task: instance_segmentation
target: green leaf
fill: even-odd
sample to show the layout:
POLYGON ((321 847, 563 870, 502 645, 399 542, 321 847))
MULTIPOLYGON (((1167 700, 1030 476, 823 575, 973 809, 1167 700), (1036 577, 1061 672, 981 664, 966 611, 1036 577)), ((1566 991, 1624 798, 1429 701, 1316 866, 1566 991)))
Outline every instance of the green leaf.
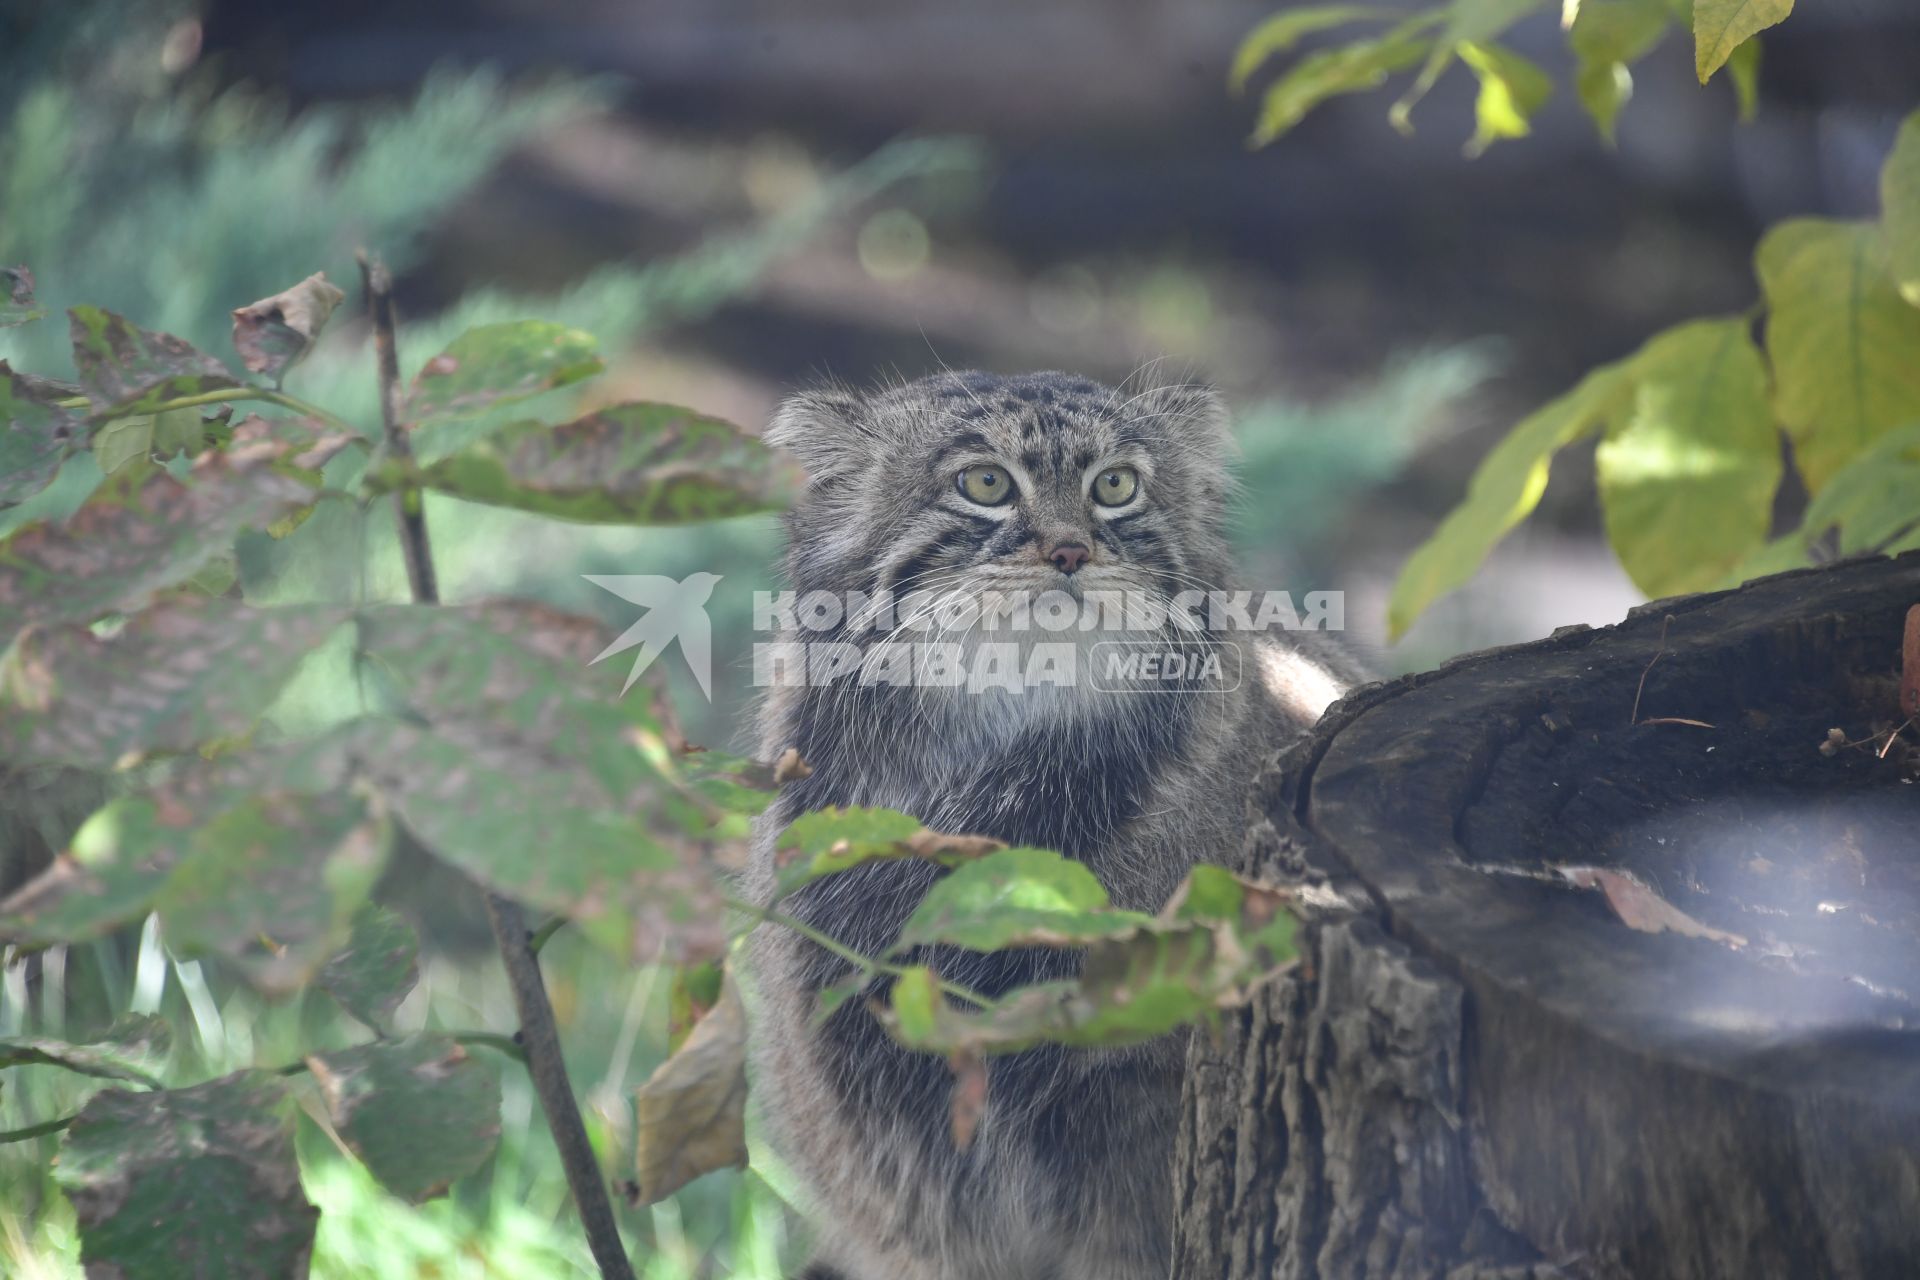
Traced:
POLYGON ((248 731, 303 661, 343 619, 346 611, 326 605, 255 609, 232 600, 183 597, 138 614, 117 634, 102 640, 83 627, 36 629, 19 638, 0 662, 0 759, 62 762, 107 770, 131 753, 183 752, 248 731))
POLYGON ((1795 446, 1796 461, 1810 491, 1817 494, 1835 472, 1885 432, 1920 417, 1920 311, 1903 300, 1890 273, 1885 243, 1874 224, 1799 218, 1777 226, 1760 242, 1755 263, 1770 310, 1765 339, 1775 378, 1775 410, 1795 446))
POLYGON ((1392 73, 1416 64, 1430 47, 1431 41, 1418 33, 1435 24, 1432 15, 1418 15, 1379 37, 1316 52, 1306 57, 1266 90, 1256 127, 1247 144, 1255 148, 1267 145, 1293 128, 1311 109, 1333 96, 1363 91, 1378 86, 1392 73))
POLYGON ((1236 50, 1229 74, 1229 89, 1236 95, 1243 91, 1252 74, 1268 60, 1291 49, 1302 38, 1323 30, 1364 20, 1397 16, 1396 11, 1368 5, 1331 4, 1284 10, 1267 19, 1248 33, 1236 50))
POLYGON ((0 328, 18 326, 43 318, 45 310, 36 304, 34 277, 26 266, 0 267, 0 328))
POLYGON ((402 416, 416 427, 429 421, 468 417, 591 377, 604 369, 592 335, 553 323, 531 320, 474 327, 459 337, 445 351, 428 360, 414 380, 402 416))
POLYGON ((280 379, 287 369, 306 355, 334 309, 346 298, 343 292, 326 280, 324 273, 317 272, 282 292, 233 311, 232 341, 247 370, 280 379))
POLYGON ((1481 155, 1496 139, 1525 137, 1530 131, 1530 120, 1552 95, 1552 79, 1535 64, 1500 45, 1465 42, 1459 46, 1460 55, 1479 79, 1480 87, 1476 103, 1476 132, 1465 148, 1469 158, 1481 155))
POLYGON ((80 420, 38 392, 26 378, 14 372, 6 361, 0 361, 0 509, 14 506, 44 489, 53 479, 62 464, 82 436, 80 420))
POLYGON ((1401 132, 1411 132, 1410 113, 1467 44, 1483 45, 1494 40, 1520 19, 1540 9, 1545 0, 1450 0, 1437 14, 1444 16, 1445 24, 1438 39, 1432 43, 1425 62, 1413 85, 1390 109, 1389 120, 1401 132))
POLYGON ((1881 174, 1882 224, 1890 270, 1902 296, 1911 306, 1920 307, 1920 110, 1905 118, 1881 174))
POLYGON ((1632 406, 1607 433, 1596 453, 1598 485, 1609 541, 1638 588, 1654 598, 1709 588, 1766 542, 1782 469, 1780 444, 1768 404, 1766 370, 1743 317, 1687 323, 1653 339, 1630 361, 1635 390, 1632 406))
POLYGON ((1241 1004, 1292 957, 1293 922, 1282 893, 1235 877, 1231 888, 1217 878, 1229 874, 1213 869, 1184 885, 1161 916, 1089 944, 1081 977, 1020 988, 976 1011, 927 994, 924 981, 908 990, 904 1007, 897 982, 893 1005, 879 1012, 890 1034, 908 1047, 941 1054, 1004 1054, 1048 1042, 1080 1047, 1111 1047, 1144 1042, 1212 1012, 1241 1004))
POLYGON ((153 451, 153 434, 155 419, 153 414, 139 414, 112 420, 104 424, 94 433, 91 447, 102 475, 114 475, 132 462, 146 460, 153 451))
POLYGON ((165 1087, 156 1075, 163 1068, 171 1046, 171 1033, 165 1021, 154 1015, 127 1014, 100 1033, 84 1041, 70 1042, 44 1037, 0 1038, 0 1069, 29 1064, 54 1065, 86 1076, 135 1082, 155 1088, 165 1087))
POLYGON ((1704 85, 1710 78, 1732 55, 1736 48, 1756 33, 1781 22, 1793 11, 1793 0, 1693 0, 1693 26, 1696 48, 1695 61, 1699 82, 1704 85))
POLYGON ((682 1044, 635 1093, 635 1163, 639 1204, 657 1203, 705 1172, 746 1165, 748 1157, 745 1135, 747 1027, 745 1013, 735 982, 726 980, 717 1001, 682 1044))
POLYGON ((1735 48, 1726 65, 1735 90, 1739 116, 1741 123, 1751 122, 1757 113, 1762 46, 1758 36, 1750 38, 1735 48))
POLYGON ((383 813, 364 796, 340 792, 328 794, 270 793, 254 797, 223 813, 202 817, 188 853, 167 880, 155 903, 168 947, 186 958, 221 953, 236 961, 253 985, 270 995, 288 995, 304 986, 348 937, 353 917, 387 863, 391 832, 383 813))
POLYGON ((612 407, 557 427, 527 421, 512 423, 425 469, 421 479, 427 487, 466 500, 519 509, 566 520, 619 524, 672 525, 775 511, 788 505, 801 486, 798 471, 759 439, 726 422, 671 405, 635 403, 612 407))
POLYGON ((94 1095, 69 1129, 53 1171, 75 1209, 81 1240, 81 1259, 90 1274, 158 1280, 281 1280, 306 1274, 319 1213, 302 1195, 293 1142, 293 1109, 282 1082, 261 1072, 245 1071, 190 1088, 136 1094, 112 1088, 94 1095))
POLYGON ((377 1031, 389 1031, 391 1015, 418 981, 418 939, 411 925, 392 910, 370 903, 362 905, 353 917, 348 945, 326 963, 317 976, 316 984, 331 994, 351 1015, 377 1031))
POLYGON ((243 385, 219 361, 171 335, 140 329, 116 314, 89 305, 70 309, 74 364, 92 402, 91 416, 100 421, 154 410, 166 401, 243 385))
POLYGON ((164 793, 154 796, 119 797, 94 813, 74 834, 70 847, 39 875, 0 902, 0 940, 31 947, 90 940, 145 915, 170 870, 186 852, 195 812, 164 793))
POLYGON ((26 625, 89 621, 113 612, 131 612, 144 606, 157 593, 191 577, 211 561, 231 553, 234 540, 242 530, 263 527, 313 503, 316 491, 300 480, 281 473, 268 455, 209 452, 194 462, 185 484, 164 471, 105 486, 65 521, 30 524, 0 543, 0 645, 26 625))
POLYGON ((920 858, 948 866, 958 866, 1005 848, 1001 842, 983 837, 955 836, 929 831, 908 815, 890 809, 831 806, 796 817, 779 839, 776 858, 779 865, 777 896, 785 896, 812 881, 871 861, 920 858))
POLYGON ((902 929, 899 949, 941 942, 979 951, 992 951, 1011 946, 1078 946, 1097 938, 1122 935, 1149 920, 1143 913, 1112 909, 1105 889, 1089 868, 1050 851, 1028 848, 999 850, 962 866, 934 883, 902 929))
POLYGON ((1632 93, 1631 65, 1651 51, 1663 37, 1673 16, 1665 0, 1584 0, 1568 33, 1569 46, 1576 57, 1575 91, 1605 140, 1613 142, 1617 115, 1632 93))
POLYGON ((409 830, 436 856, 462 869, 494 891, 575 920, 589 939, 635 961, 650 961, 661 948, 672 961, 715 958, 726 950, 725 900, 700 847, 672 842, 642 819, 646 793, 611 798, 583 769, 556 762, 539 749, 503 734, 489 722, 443 721, 432 728, 374 721, 360 730, 365 768, 409 830))
POLYGON ((1838 550, 1841 556, 1890 547, 1920 521, 1920 421, 1882 435, 1870 447, 1836 473, 1809 506, 1799 531, 1803 542, 1810 542, 1832 530, 1838 530, 1838 550))
POLYGON ((944 998, 938 988, 937 979, 930 969, 924 966, 914 966, 899 975, 892 984, 890 1007, 899 1035, 907 1042, 924 1042, 937 1035, 937 1014, 944 998))
POLYGON ((1547 485, 1551 456, 1566 445, 1596 431, 1630 405, 1634 389, 1628 360, 1592 370, 1574 389, 1526 417, 1482 460, 1471 479, 1467 496, 1411 556, 1396 581, 1387 606, 1390 637, 1397 640, 1432 602, 1466 582, 1500 538, 1534 510, 1547 485))
POLYGON ((445 1194, 454 1181, 478 1169, 496 1148, 500 1132, 500 1089, 496 1073, 444 1034, 427 1033, 307 1057, 307 1064, 324 1097, 331 1122, 344 1141, 388 1190, 412 1204, 445 1194))

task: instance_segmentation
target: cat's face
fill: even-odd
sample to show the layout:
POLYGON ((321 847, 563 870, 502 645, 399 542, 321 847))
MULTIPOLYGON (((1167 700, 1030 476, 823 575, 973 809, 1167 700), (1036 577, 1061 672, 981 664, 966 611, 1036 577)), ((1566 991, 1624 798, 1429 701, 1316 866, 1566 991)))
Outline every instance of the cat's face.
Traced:
POLYGON ((864 397, 835 392, 806 394, 788 402, 767 432, 770 440, 794 452, 810 472, 808 490, 790 518, 790 572, 800 590, 931 592, 1143 592, 1161 597, 1222 586, 1227 556, 1221 530, 1227 493, 1225 416, 1215 395, 1200 386, 1160 386, 1128 392, 1057 372, 1016 376, 942 374, 864 397))

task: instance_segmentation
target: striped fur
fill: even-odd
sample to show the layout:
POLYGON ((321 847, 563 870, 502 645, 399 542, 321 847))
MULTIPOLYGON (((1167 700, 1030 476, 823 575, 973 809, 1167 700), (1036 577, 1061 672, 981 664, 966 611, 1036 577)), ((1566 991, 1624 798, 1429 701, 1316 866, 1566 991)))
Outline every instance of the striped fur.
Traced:
MULTIPOLYGON (((1143 1047, 1100 1052, 1045 1048, 990 1061, 988 1109, 969 1148, 956 1151, 949 1134, 950 1078, 945 1062, 895 1047, 858 999, 818 1021, 814 993, 849 973, 843 962, 787 930, 762 927, 753 938, 755 1092, 770 1137, 808 1184, 821 1245, 813 1273, 853 1280, 1133 1280, 1166 1274, 1171 1190, 1168 1181, 1183 1039, 1175 1035, 1143 1047)), ((800 395, 784 405, 767 434, 807 465, 810 487, 789 518, 788 579, 798 592, 895 589, 1147 591, 1165 596, 1232 585, 1222 519, 1230 496, 1227 417, 1211 390, 1182 384, 1111 389, 1068 374, 949 373, 864 396, 833 390, 800 395), (999 509, 972 505, 954 485, 961 469, 990 461, 1016 478, 1019 496, 999 509), (1143 494, 1124 508, 1100 509, 1086 496, 1094 472, 1120 464, 1136 468, 1143 494), (1063 538, 1093 549, 1071 584, 1044 557, 1063 538)), ((772 894, 774 838, 796 814, 834 804, 902 808, 933 828, 1055 848, 1089 865, 1121 907, 1157 910, 1196 860, 1224 860, 1239 843, 1244 792, 1259 758, 1310 721, 1360 670, 1324 637, 1215 634, 1203 642, 1239 648, 1251 677, 1240 692, 1102 693, 1089 687, 981 691, 848 685, 773 690, 761 714, 761 747, 769 757, 796 746, 814 772, 786 788, 757 831, 747 890, 762 902, 772 894)), ((886 950, 937 871, 911 861, 869 865, 810 886, 784 904, 797 918, 870 955, 886 950)), ((1075 972, 1077 954, 1044 948, 986 955, 943 947, 914 958, 987 994, 1075 972)))

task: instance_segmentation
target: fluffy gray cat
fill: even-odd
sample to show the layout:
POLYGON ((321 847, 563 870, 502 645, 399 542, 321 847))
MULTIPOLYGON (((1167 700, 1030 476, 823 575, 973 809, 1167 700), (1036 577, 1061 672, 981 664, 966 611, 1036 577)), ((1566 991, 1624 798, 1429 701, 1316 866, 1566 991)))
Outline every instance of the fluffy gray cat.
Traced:
MULTIPOLYGON (((796 815, 834 804, 897 807, 934 829, 1056 849, 1090 867, 1122 908, 1159 910, 1194 862, 1227 860, 1242 839, 1244 795, 1257 765, 1363 674, 1323 632, 1255 632, 1194 612, 1203 629, 1100 613, 1094 630, 988 629, 985 617, 914 633, 905 607, 874 628, 865 612, 787 639, 859 641, 868 655, 929 640, 959 644, 964 662, 986 641, 1016 643, 1015 669, 1043 642, 1075 649, 1072 678, 1027 686, 847 678, 771 689, 760 720, 766 759, 796 747, 813 772, 786 787, 757 829, 747 888, 758 902, 772 897, 777 836, 796 815), (1227 661, 1218 677, 1094 680, 1099 642, 1118 640, 1227 661)), ((1142 1280, 1167 1272, 1171 1213, 1170 1164, 1185 1040, 1177 1035, 1124 1051, 1043 1048, 989 1060, 988 1106, 970 1145, 958 1150, 950 1133, 951 1076, 944 1061, 895 1046, 859 998, 818 1019, 816 993, 851 973, 843 961, 786 929, 762 927, 753 938, 755 1096, 775 1147, 807 1183, 820 1242, 808 1280, 1142 1280)), ((1233 585, 1224 523, 1231 494, 1227 416, 1207 387, 1161 384, 1124 392, 1062 373, 945 373, 867 396, 822 390, 787 401, 766 434, 805 464, 810 484, 788 519, 787 575, 796 592, 964 596, 1056 592, 1084 605, 1110 593, 1162 602, 1233 585)), ((869 956, 886 951, 939 869, 910 860, 872 864, 818 882, 785 901, 782 909, 869 956)), ((937 947, 912 958, 985 995, 1075 973, 1079 952, 1038 948, 987 954, 937 947)))

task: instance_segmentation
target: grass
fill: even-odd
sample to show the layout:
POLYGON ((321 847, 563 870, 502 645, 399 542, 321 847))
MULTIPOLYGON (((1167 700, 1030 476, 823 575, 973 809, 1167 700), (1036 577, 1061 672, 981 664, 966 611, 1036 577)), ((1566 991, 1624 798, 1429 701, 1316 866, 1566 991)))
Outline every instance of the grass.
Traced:
MULTIPOLYGON (((306 1076, 292 1077, 302 1112, 296 1144, 306 1195, 321 1211, 311 1274, 318 1280, 470 1280, 597 1277, 571 1210, 564 1179, 523 1069, 512 1061, 476 1048, 500 1069, 503 1097, 500 1146, 488 1164, 441 1199, 412 1207, 390 1195, 312 1119, 318 1101, 306 1076)), ((119 1012, 158 1012, 175 1028, 175 1045, 164 1079, 183 1086, 249 1066, 280 1067, 307 1051, 361 1041, 368 1034, 318 993, 272 1004, 199 964, 169 957, 150 920, 133 947, 104 942, 48 953, 32 986, 18 962, 0 975, 0 1035, 79 1033, 119 1012)), ((632 1091, 665 1053, 667 984, 657 968, 627 969, 562 930, 542 953, 573 1073, 605 1174, 611 1181, 629 1177, 632 1091)), ((758 1173, 710 1174, 658 1206, 619 1209, 635 1269, 645 1280, 778 1279, 795 1259, 783 1203, 758 1173)), ((75 1219, 50 1170, 58 1136, 0 1146, 0 1274, 15 1280, 77 1280, 82 1275, 75 1219)), ((423 960, 421 982, 396 1015, 398 1029, 511 1029, 511 1000, 490 957, 442 955, 423 960)), ((103 1084, 50 1066, 8 1068, 0 1088, 0 1130, 71 1114, 103 1084)))

